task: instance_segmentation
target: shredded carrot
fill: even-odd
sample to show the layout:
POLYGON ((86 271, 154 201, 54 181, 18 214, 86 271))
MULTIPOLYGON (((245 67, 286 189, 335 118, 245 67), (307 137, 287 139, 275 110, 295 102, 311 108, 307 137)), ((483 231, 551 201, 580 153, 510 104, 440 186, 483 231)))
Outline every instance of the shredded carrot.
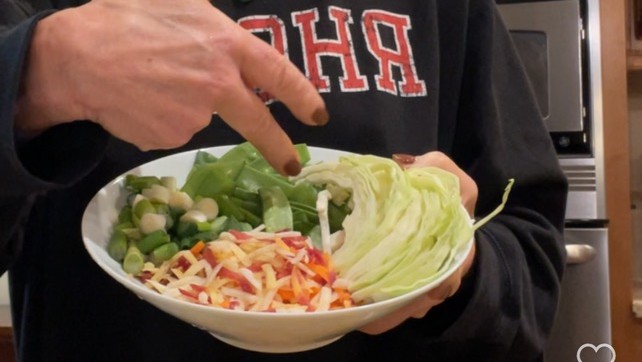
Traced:
POLYGON ((205 245, 205 243, 201 240, 199 240, 190 250, 192 254, 196 256, 200 254, 200 252, 204 249, 205 245))
POLYGON ((287 303, 291 302, 295 300, 295 296, 294 292, 290 289, 280 288, 277 292, 283 302, 287 303))
POLYGON ((220 304, 221 307, 224 308, 229 309, 231 305, 230 301, 228 299, 224 299, 220 304))
POLYGON ((315 263, 310 263, 306 265, 324 280, 327 281, 325 282, 330 281, 329 274, 330 274, 328 269, 326 266, 317 264, 315 263))

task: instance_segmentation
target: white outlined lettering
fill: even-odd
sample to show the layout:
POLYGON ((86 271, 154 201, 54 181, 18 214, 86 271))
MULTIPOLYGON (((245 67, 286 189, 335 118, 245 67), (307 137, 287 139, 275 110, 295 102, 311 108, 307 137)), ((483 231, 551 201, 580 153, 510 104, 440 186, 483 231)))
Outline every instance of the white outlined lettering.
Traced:
POLYGON ((328 11, 329 17, 335 24, 337 39, 318 39, 315 24, 319 19, 318 9, 313 9, 292 13, 292 23, 300 30, 304 61, 305 73, 320 92, 330 92, 330 81, 328 76, 324 75, 320 56, 332 56, 340 58, 343 74, 340 78, 340 87, 342 92, 355 92, 368 90, 367 78, 360 73, 355 54, 349 26, 353 21, 349 10, 333 6, 329 6, 328 11))
POLYGON ((378 90, 405 97, 425 96, 427 92, 425 82, 419 79, 416 69, 411 46, 408 36, 408 31, 412 28, 409 16, 401 15, 379 10, 368 10, 363 13, 362 20, 362 27, 369 52, 379 61, 379 74, 375 76, 376 86, 378 90), (383 46, 379 26, 386 26, 393 29, 396 49, 391 49, 383 46), (399 91, 396 83, 393 79, 392 70, 393 65, 400 68, 402 79, 399 83, 399 91))

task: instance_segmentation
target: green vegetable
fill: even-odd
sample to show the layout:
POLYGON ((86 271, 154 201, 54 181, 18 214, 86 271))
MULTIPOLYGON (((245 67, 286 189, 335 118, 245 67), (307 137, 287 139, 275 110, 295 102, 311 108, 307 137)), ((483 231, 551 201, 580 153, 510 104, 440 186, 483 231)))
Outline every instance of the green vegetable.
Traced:
POLYGON ((149 188, 153 185, 160 185, 161 183, 160 179, 155 176, 139 176, 130 174, 125 177, 125 187, 129 190, 135 193, 141 193, 143 189, 149 188))
MULTIPOLYGON (((480 224, 473 224, 467 212, 461 204, 459 180, 455 175, 441 169, 432 167, 403 169, 390 159, 367 155, 363 156, 344 156, 338 161, 305 167, 297 179, 304 179, 318 185, 332 184, 334 191, 344 189, 351 193, 352 212, 342 221, 346 239, 333 255, 333 263, 342 277, 352 282, 350 290, 355 301, 378 301, 394 297, 418 288, 439 277, 452 263, 456 254, 468 246, 475 230, 480 224)), ((513 181, 510 181, 502 204, 495 213, 501 211, 513 181)))
POLYGON ((134 243, 130 243, 129 247, 123 261, 123 267, 124 271, 133 275, 138 275, 144 266, 145 258, 144 256, 134 243))
POLYGON ((263 207, 263 221, 266 231, 271 232, 293 229, 293 222, 292 211, 288 200, 281 188, 273 186, 259 188, 259 194, 261 198, 263 207))
POLYGON ((292 193, 295 187, 283 176, 276 174, 267 174, 260 171, 249 166, 245 166, 240 172, 236 180, 236 185, 245 190, 252 192, 258 192, 261 187, 270 187, 275 186, 280 188, 288 195, 292 193))
POLYGON ((207 152, 199 150, 196 154, 194 162, 194 165, 199 165, 216 162, 218 160, 217 157, 207 152))
POLYGON ((139 241, 137 245, 141 253, 147 254, 159 246, 170 242, 170 237, 165 230, 157 230, 145 236, 139 241))
POLYGON ((118 223, 121 224, 130 222, 131 224, 132 220, 132 207, 128 205, 125 205, 120 211, 118 217, 118 223))
POLYGON ((112 234, 107 247, 108 254, 115 260, 121 262, 124 258, 128 248, 128 241, 126 236, 124 232, 120 229, 115 229, 112 234))
MULTIPOLYGON (((323 189, 305 181, 295 184, 272 168, 253 145, 245 141, 219 157, 200 150, 196 153, 194 163, 183 186, 179 189, 174 176, 149 176, 127 175, 123 183, 129 192, 126 205, 121 209, 117 223, 114 227, 113 245, 107 246, 113 258, 128 264, 128 271, 136 270, 138 263, 148 260, 158 263, 177 249, 190 249, 198 240, 208 241, 216 239, 221 232, 229 230, 249 231, 263 223, 268 230, 294 229, 306 233, 318 229, 319 220, 315 206, 317 193, 323 189), (154 214, 146 216, 142 223, 143 215, 154 214)), ((332 207, 328 210, 332 230, 337 230, 349 210, 345 207, 332 207)), ((310 155, 306 144, 296 144, 295 149, 303 166, 309 162, 310 155)))
POLYGON ((180 249, 178 245, 173 242, 169 242, 158 247, 153 250, 150 255, 150 260, 156 265, 158 265, 174 256, 180 249))
POLYGON ((147 199, 141 199, 141 200, 137 202, 135 206, 133 207, 133 211, 132 216, 134 220, 140 220, 141 217, 146 213, 156 213, 156 209, 151 202, 147 199))
POLYGON ((197 196, 216 198, 214 197, 221 194, 226 194, 232 191, 235 186, 234 180, 237 174, 243 166, 243 163, 225 163, 220 160, 216 162, 198 165, 193 167, 189 174, 186 182, 181 190, 187 193, 190 197, 194 198, 197 196))

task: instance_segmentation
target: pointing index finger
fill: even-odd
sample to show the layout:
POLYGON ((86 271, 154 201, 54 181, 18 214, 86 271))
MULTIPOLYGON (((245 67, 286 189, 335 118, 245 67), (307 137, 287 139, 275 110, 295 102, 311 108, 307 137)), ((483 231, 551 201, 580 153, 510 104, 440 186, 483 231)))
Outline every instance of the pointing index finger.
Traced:
POLYGON ((329 116, 322 98, 310 81, 303 75, 297 67, 275 49, 260 39, 248 32, 248 41, 244 42, 243 57, 241 61, 241 73, 245 81, 271 94, 287 106, 297 119, 308 125, 324 125, 329 121, 329 116))

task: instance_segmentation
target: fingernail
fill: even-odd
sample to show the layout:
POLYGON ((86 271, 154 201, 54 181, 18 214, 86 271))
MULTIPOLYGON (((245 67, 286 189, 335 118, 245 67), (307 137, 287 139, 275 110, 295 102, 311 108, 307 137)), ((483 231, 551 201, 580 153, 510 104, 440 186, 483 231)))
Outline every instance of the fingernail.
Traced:
POLYGON ((318 125, 324 125, 328 123, 329 119, 329 115, 325 108, 317 108, 312 115, 312 120, 318 125))
POLYGON ((299 161, 295 159, 294 159, 290 161, 285 165, 284 170, 288 176, 295 176, 299 174, 301 170, 301 166, 299 161))
POLYGON ((396 162, 401 165, 406 165, 413 164, 415 161, 415 156, 407 154, 392 154, 392 159, 396 162))

